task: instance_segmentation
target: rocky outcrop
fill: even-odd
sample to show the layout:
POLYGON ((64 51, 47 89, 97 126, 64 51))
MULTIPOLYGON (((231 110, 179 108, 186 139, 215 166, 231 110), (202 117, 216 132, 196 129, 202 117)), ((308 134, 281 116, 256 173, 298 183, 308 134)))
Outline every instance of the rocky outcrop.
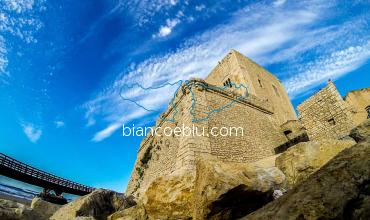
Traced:
POLYGON ((148 217, 144 208, 142 204, 138 204, 134 206, 117 212, 108 217, 108 220, 144 220, 148 219, 148 217))
POLYGON ((341 152, 320 169, 280 198, 268 204, 262 208, 243 218, 244 220, 251 219, 370 219, 370 141, 364 141, 341 152))
POLYGON ((158 177, 150 184, 138 205, 124 210, 119 211, 109 216, 108 220, 121 220, 132 219, 132 220, 151 219, 234 219, 245 215, 261 207, 274 199, 274 196, 279 197, 284 190, 285 178, 283 173, 275 167, 271 167, 273 159, 269 162, 263 162, 264 166, 262 167, 253 164, 222 162, 212 157, 203 157, 196 162, 195 174, 186 170, 178 171, 170 175, 158 177))
POLYGON ((194 219, 235 219, 243 216, 259 208, 273 200, 273 192, 284 187, 285 177, 283 173, 275 167, 265 168, 257 167, 249 164, 241 163, 221 163, 217 160, 210 158, 203 158, 197 162, 196 169, 197 173, 195 182, 193 206, 193 215, 194 219))
POLYGON ((356 142, 364 141, 366 139, 370 137, 370 119, 368 119, 362 123, 358 126, 356 128, 352 129, 349 136, 353 138, 356 142))
POLYGON ((30 208, 23 204, 8 200, 2 199, 0 199, 0 219, 3 220, 42 220, 47 219, 40 215, 36 212, 30 208))
POLYGON ((275 162, 277 157, 281 155, 279 154, 275 154, 277 155, 270 156, 256 161, 250 164, 257 167, 266 168, 275 167, 275 162))
POLYGON ((81 216, 80 217, 76 217, 72 219, 69 220, 97 220, 93 217, 89 217, 81 216))
POLYGON ((104 190, 97 190, 93 192, 63 206, 56 212, 51 216, 50 220, 69 220, 78 217, 92 217, 98 220, 103 219, 105 220, 108 216, 117 211, 124 208, 127 208, 134 205, 135 203, 132 198, 127 198, 121 194, 112 191, 104 190))
POLYGON ((38 197, 36 197, 32 200, 31 207, 31 208, 46 219, 47 219, 53 215, 61 206, 61 205, 54 204, 49 202, 45 201, 38 197))
POLYGON ((278 155, 272 156, 250 164, 230 162, 222 162, 216 158, 209 156, 197 159, 193 173, 188 170, 180 170, 170 175, 160 176, 152 182, 135 206, 133 202, 127 203, 128 199, 112 192, 100 190, 73 202, 58 210, 50 219, 79 219, 83 218, 117 220, 188 219, 202 220, 207 219, 219 220, 226 219, 256 219, 370 219, 370 139, 366 137, 370 125, 366 124, 356 130, 358 144, 353 139, 313 141, 299 144, 278 155), (292 189, 286 193, 287 180, 292 189))
POLYGON ((325 164, 332 158, 344 149, 345 149, 357 143, 352 140, 322 140, 318 141, 302 142, 290 148, 286 151, 276 158, 275 164, 286 176, 288 185, 291 187, 301 182, 325 164))
POLYGON ((181 170, 179 171, 167 176, 163 176, 159 177, 150 184, 143 197, 143 203, 144 207, 150 218, 157 219, 165 219, 169 218, 176 219, 187 219, 192 216, 194 183, 195 175, 186 170, 181 170))

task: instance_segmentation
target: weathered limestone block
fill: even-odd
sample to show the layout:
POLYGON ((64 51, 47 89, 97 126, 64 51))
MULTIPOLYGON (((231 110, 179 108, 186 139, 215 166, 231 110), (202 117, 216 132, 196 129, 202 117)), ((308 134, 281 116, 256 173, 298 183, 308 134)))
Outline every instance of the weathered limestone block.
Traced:
POLYGON ((148 217, 144 208, 142 204, 138 203, 138 204, 134 206, 114 213, 106 219, 109 220, 144 220, 148 219, 148 217))
POLYGON ((370 186, 370 141, 364 141, 342 151, 319 170, 294 188, 278 199, 268 204, 262 208, 243 218, 244 220, 261 219, 357 219, 370 219, 370 196, 369 192, 370 186))
POLYGON ((72 219, 69 220, 97 220, 93 217, 92 217, 78 216, 80 217, 76 217, 72 219))
POLYGON ((2 199, 0 199, 0 219, 3 220, 45 220, 48 218, 45 218, 35 211, 23 204, 8 200, 2 199))
POLYGON ((275 167, 275 164, 276 158, 280 156, 280 154, 277 154, 275 155, 261 159, 250 164, 252 165, 263 168, 266 168, 275 167))
POLYGON ((300 104, 297 108, 300 114, 300 119, 303 125, 306 129, 307 133, 311 140, 332 139, 338 139, 346 136, 355 125, 355 123, 350 112, 350 108, 340 95, 332 81, 329 81, 327 86, 300 104))
POLYGON ((368 119, 355 128, 351 130, 350 135, 356 142, 364 141, 365 139, 370 138, 370 119, 368 119))
POLYGON ((31 207, 31 208, 46 219, 47 219, 53 215, 61 206, 62 205, 55 204, 45 201, 38 197, 36 197, 32 200, 31 207))
POLYGON ((197 172, 194 192, 193 219, 235 219, 255 210, 267 203, 273 199, 273 190, 283 188, 285 181, 285 177, 283 173, 275 167, 263 168, 244 163, 221 163, 211 158, 203 158, 197 162, 197 172))
POLYGON ((153 181, 145 193, 143 199, 143 204, 148 215, 150 219, 187 219, 192 216, 194 183, 195 175, 187 170, 181 170, 177 172, 167 176, 162 176, 153 181))
POLYGON ((325 164, 332 158, 344 149, 354 145, 356 143, 352 140, 323 140, 319 141, 302 142, 290 148, 279 156, 276 160, 276 166, 286 175, 288 184, 291 187, 300 182, 304 180, 310 175, 316 171, 325 164))
POLYGON ((109 215, 121 209, 134 205, 134 201, 132 199, 124 197, 123 195, 111 191, 99 189, 89 194, 67 204, 63 206, 53 214, 50 218, 52 220, 68 220, 72 219, 76 217, 93 217, 98 220, 103 219, 105 220, 109 215))
POLYGON ((149 186, 140 202, 137 206, 117 212, 109 217, 110 220, 125 219, 202 219, 233 219, 240 217, 257 209, 274 199, 274 190, 284 189, 285 176, 278 168, 269 166, 273 163, 267 162, 268 166, 264 163, 266 167, 260 167, 251 164, 230 162, 222 162, 211 156, 206 157, 202 157, 196 161, 195 174, 187 170, 181 170, 170 175, 161 176, 154 180, 149 186))

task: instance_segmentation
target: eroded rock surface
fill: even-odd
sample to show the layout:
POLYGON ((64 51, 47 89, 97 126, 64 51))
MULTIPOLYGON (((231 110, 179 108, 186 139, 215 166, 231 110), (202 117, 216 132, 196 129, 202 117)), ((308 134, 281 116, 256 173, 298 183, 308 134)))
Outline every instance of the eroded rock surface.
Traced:
POLYGON ((45 220, 47 219, 40 215, 29 207, 23 204, 8 200, 2 199, 0 199, 0 219, 3 220, 45 220))
POLYGON ((108 216, 117 211, 121 209, 129 207, 135 204, 133 200, 115 192, 106 190, 97 190, 89 194, 67 204, 63 206, 56 212, 52 215, 50 219, 55 220, 69 220, 78 217, 92 217, 98 220, 105 220, 108 216))
POLYGON ((290 187, 295 185, 304 180, 321 167, 325 164, 336 155, 343 150, 356 144, 356 142, 352 140, 322 140, 316 141, 302 142, 290 148, 278 157, 277 157, 275 162, 277 167, 286 175, 287 181, 290 187))
POLYGON ((144 208, 142 204, 138 204, 134 206, 117 212, 108 217, 108 220, 144 220, 148 219, 148 217, 144 208))
POLYGON ((275 167, 265 168, 257 167, 250 164, 242 163, 221 163, 211 158, 205 158, 197 162, 197 173, 195 182, 194 197, 194 219, 234 219, 245 215, 259 208, 273 200, 273 194, 274 190, 284 187, 285 177, 281 171, 275 167))
POLYGON ((202 158, 196 162, 195 174, 186 170, 179 171, 169 175, 159 177, 151 183, 137 206, 122 210, 115 213, 108 218, 111 220, 134 219, 194 219, 198 220, 207 219, 234 219, 245 215, 256 210, 274 199, 274 190, 283 189, 285 182, 285 176, 278 168, 267 165, 260 167, 253 164, 222 162, 210 156, 202 158))
POLYGON ((61 206, 61 205, 54 204, 49 202, 45 201, 38 197, 36 197, 32 200, 31 207, 31 208, 46 219, 47 219, 53 215, 61 206))
POLYGON ((335 219, 370 219, 370 143, 366 140, 341 152, 320 169, 280 198, 268 204, 262 208, 245 217, 244 219, 335 219))
POLYGON ((150 184, 143 197, 143 203, 144 207, 150 218, 157 219, 165 219, 169 218, 178 219, 186 219, 192 217, 194 185, 195 174, 191 173, 186 170, 181 170, 179 171, 167 176, 163 176, 159 177, 150 184))
POLYGON ((370 138, 370 119, 368 119, 355 128, 351 130, 350 135, 356 142, 364 141, 365 139, 370 138))

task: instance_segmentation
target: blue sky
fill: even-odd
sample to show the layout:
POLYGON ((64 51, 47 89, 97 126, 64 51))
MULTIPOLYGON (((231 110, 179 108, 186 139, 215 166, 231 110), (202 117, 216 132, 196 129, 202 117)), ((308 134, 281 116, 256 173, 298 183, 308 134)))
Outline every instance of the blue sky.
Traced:
POLYGON ((101 0, 57 1, 35 0, 0 0, 0 151, 39 168, 84 184, 123 191, 130 176, 141 137, 122 137, 121 132, 122 124, 152 125, 158 114, 166 108, 175 88, 169 86, 156 90, 146 91, 135 88, 130 89, 126 86, 137 82, 146 87, 197 77, 205 77, 223 56, 232 48, 251 58, 276 75, 284 84, 295 106, 322 87, 329 78, 333 79, 342 95, 352 90, 370 86, 370 25, 370 3, 366 1, 291 1, 287 0, 267 1, 197 1, 157 0, 149 1, 101 0), (148 112, 127 101, 121 99, 120 93, 157 112, 148 112))

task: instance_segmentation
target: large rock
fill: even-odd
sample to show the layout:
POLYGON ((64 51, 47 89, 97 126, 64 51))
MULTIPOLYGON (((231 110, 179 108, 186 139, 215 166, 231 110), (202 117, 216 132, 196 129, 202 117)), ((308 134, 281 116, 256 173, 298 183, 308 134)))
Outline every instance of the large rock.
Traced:
POLYGON ((31 208, 42 216, 46 219, 47 219, 53 215, 61 206, 61 205, 54 204, 49 202, 45 201, 38 197, 36 197, 32 200, 31 207, 31 208))
POLYGON ((275 167, 275 164, 276 158, 280 156, 280 154, 275 154, 277 155, 270 156, 256 161, 250 164, 252 165, 263 168, 266 168, 275 167))
POLYGON ((370 141, 359 143, 352 147, 344 150, 331 160, 319 170, 280 198, 268 204, 262 208, 243 218, 244 220, 257 219, 353 219, 370 219, 370 141))
POLYGON ((150 218, 155 219, 186 219, 191 218, 192 214, 193 204, 192 200, 193 200, 194 183, 195 175, 191 173, 186 170, 180 170, 170 175, 164 176, 159 177, 152 182, 146 191, 143 197, 143 204, 147 213, 150 218))
POLYGON ((44 220, 48 219, 40 215, 29 207, 23 204, 8 200, 2 199, 0 199, 0 219, 3 220, 44 220))
POLYGON ((141 203, 134 206, 117 212, 108 217, 108 220, 144 220, 148 219, 148 217, 144 208, 141 203))
POLYGON ((97 220, 93 217, 79 216, 81 217, 76 217, 72 219, 69 220, 97 220))
POLYGON ((316 171, 325 164, 332 158, 340 152, 345 149, 357 143, 352 140, 321 140, 319 141, 302 142, 290 148, 286 151, 276 158, 275 165, 284 173, 287 178, 287 181, 290 187, 304 180, 309 176, 316 171))
POLYGON ((370 137, 370 119, 368 119, 355 128, 351 130, 350 135, 356 142, 364 141, 366 139, 370 137))
POLYGON ((210 158, 206 158, 198 161, 196 169, 197 173, 195 182, 193 206, 193 215, 194 219, 235 219, 243 216, 261 207, 273 199, 274 190, 278 190, 284 187, 285 177, 283 173, 275 167, 263 168, 244 163, 221 162, 210 158))
POLYGON ((121 194, 112 191, 104 190, 100 189, 67 204, 63 206, 50 217, 51 220, 69 220, 78 217, 92 217, 98 220, 103 219, 105 220, 108 216, 117 211, 121 209, 129 207, 135 204, 135 202, 131 198, 127 198, 121 194))
POLYGON ((253 164, 222 162, 212 157, 205 157, 200 159, 196 163, 195 174, 187 170, 181 170, 169 175, 159 177, 152 182, 147 189, 138 205, 134 207, 117 212, 109 217, 110 220, 115 220, 132 219, 132 220, 151 219, 235 219, 253 211, 261 207, 273 199, 274 190, 278 190, 284 187, 285 181, 285 177, 283 173, 275 167, 271 167, 272 163, 263 163, 265 167, 259 167, 253 164))

